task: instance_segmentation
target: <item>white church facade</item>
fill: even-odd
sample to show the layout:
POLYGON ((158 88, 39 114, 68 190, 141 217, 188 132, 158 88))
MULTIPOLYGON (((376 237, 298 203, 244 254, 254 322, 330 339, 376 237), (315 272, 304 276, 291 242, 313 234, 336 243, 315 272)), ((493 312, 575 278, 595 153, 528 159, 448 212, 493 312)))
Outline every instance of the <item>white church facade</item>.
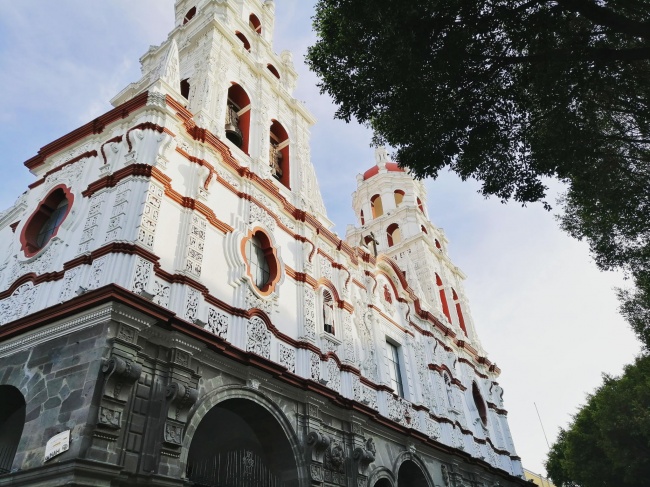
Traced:
POLYGON ((377 150, 374 165, 360 176, 352 201, 357 218, 343 240, 332 231, 310 159, 309 132, 315 118, 292 95, 297 79, 290 52, 273 53, 274 4, 272 0, 177 0, 176 25, 162 45, 154 46, 141 58, 142 76, 112 99, 114 109, 48 145, 25 163, 35 178, 15 204, 0 215, 0 485, 157 486, 227 486, 484 487, 526 485, 510 433, 497 369, 481 346, 462 284, 465 276, 449 259, 446 236, 428 219, 425 186, 391 162, 383 149, 377 150))

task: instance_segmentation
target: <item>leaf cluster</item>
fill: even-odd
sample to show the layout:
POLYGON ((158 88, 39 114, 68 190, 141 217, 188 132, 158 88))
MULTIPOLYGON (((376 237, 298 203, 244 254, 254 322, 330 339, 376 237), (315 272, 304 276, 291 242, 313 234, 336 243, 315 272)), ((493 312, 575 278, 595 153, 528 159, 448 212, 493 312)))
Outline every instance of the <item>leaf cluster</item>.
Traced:
POLYGON ((616 378, 605 375, 603 384, 589 397, 586 405, 576 414, 567 430, 561 430, 556 442, 552 447, 546 463, 547 472, 555 484, 570 487, 645 487, 650 477, 650 356, 644 356, 637 359, 635 363, 626 367, 622 376, 616 378))
POLYGON ((320 90, 330 94, 338 105, 337 117, 346 120, 355 119, 372 127, 376 144, 388 144, 396 149, 395 159, 418 177, 434 176, 447 167, 464 179, 473 178, 480 182, 482 194, 525 204, 540 201, 547 206, 545 178, 553 177, 567 184, 561 226, 574 237, 587 240, 597 264, 603 269, 622 269, 635 280, 639 292, 628 307, 627 315, 650 298, 650 289, 638 286, 650 273, 650 4, 644 0, 399 0, 318 0, 314 22, 319 39, 308 51, 307 62, 321 79, 320 90))

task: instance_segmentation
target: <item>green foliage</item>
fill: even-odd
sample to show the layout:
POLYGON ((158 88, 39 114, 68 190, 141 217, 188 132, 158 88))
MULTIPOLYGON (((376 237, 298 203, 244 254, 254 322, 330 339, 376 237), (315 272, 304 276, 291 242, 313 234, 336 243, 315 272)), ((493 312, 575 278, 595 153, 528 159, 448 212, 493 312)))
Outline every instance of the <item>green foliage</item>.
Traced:
MULTIPOLYGON (((481 182, 481 194, 524 203, 546 201, 545 178, 554 177, 568 184, 561 226, 576 238, 587 240, 600 269, 623 269, 638 282, 650 273, 650 76, 650 3, 640 0, 318 0, 314 22, 319 39, 308 51, 307 61, 321 79, 321 90, 330 94, 338 105, 337 117, 347 120, 353 118, 374 128, 375 143, 394 146, 396 162, 411 169, 417 177, 436 176, 442 168, 452 169, 463 179, 474 178, 481 182)), ((637 314, 646 301, 636 299, 632 310, 624 303, 624 315, 637 314)))
POLYGON ((623 375, 619 378, 604 376, 604 383, 589 397, 586 405, 574 416, 573 421, 567 430, 561 430, 556 442, 552 447, 546 463, 547 472, 556 485, 570 487, 646 487, 650 476, 650 356, 645 356, 637 359, 635 363, 626 367, 623 375))

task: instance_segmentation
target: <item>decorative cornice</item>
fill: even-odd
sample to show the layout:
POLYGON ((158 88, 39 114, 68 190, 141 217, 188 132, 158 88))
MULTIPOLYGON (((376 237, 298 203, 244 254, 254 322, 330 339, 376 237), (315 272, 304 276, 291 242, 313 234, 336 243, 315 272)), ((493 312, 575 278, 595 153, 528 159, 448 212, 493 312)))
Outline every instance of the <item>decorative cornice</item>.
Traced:
POLYGON ((118 120, 126 118, 134 111, 146 105, 148 97, 148 92, 144 92, 125 103, 106 113, 62 137, 43 147, 39 150, 38 154, 25 162, 24 164, 28 169, 33 170, 42 165, 48 158, 69 146, 89 136, 99 134, 103 132, 106 126, 118 120))

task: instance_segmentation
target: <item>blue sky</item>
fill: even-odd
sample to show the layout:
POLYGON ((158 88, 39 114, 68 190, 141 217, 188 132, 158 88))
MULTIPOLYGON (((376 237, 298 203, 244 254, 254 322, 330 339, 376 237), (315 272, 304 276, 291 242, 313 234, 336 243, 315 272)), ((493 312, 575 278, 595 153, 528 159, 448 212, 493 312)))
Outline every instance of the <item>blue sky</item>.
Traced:
MULTIPOLYGON (((639 345, 618 312, 613 287, 624 283, 619 275, 597 271, 584 244, 571 239, 558 229, 553 215, 535 204, 526 208, 480 197, 477 183, 459 181, 454 175, 444 174, 435 181, 427 181, 429 213, 434 224, 444 229, 449 239, 452 259, 469 276, 465 285, 476 327, 489 357, 501 367, 506 406, 517 450, 527 468, 541 473, 547 448, 533 403, 537 404, 550 442, 590 392, 600 383, 602 371, 615 374, 639 352, 639 345)), ((33 179, 22 163, 37 153, 39 148, 110 109, 108 100, 129 83, 139 78, 139 58, 150 46, 162 42, 173 25, 173 0, 106 0, 98 3, 79 0, 22 0, 18 2, 0 2, 0 132, 0 211, 11 205, 33 179)), ((316 87, 317 79, 302 63, 307 46, 316 39, 310 29, 314 0, 276 0, 275 51, 291 49, 300 78, 295 97, 304 101, 319 121, 312 131, 312 154, 328 213, 339 235, 344 236, 347 224, 354 222, 350 196, 356 187, 355 175, 374 164, 369 131, 357 124, 333 120, 334 106, 316 87)), ((563 188, 551 183, 557 194, 563 188)))

